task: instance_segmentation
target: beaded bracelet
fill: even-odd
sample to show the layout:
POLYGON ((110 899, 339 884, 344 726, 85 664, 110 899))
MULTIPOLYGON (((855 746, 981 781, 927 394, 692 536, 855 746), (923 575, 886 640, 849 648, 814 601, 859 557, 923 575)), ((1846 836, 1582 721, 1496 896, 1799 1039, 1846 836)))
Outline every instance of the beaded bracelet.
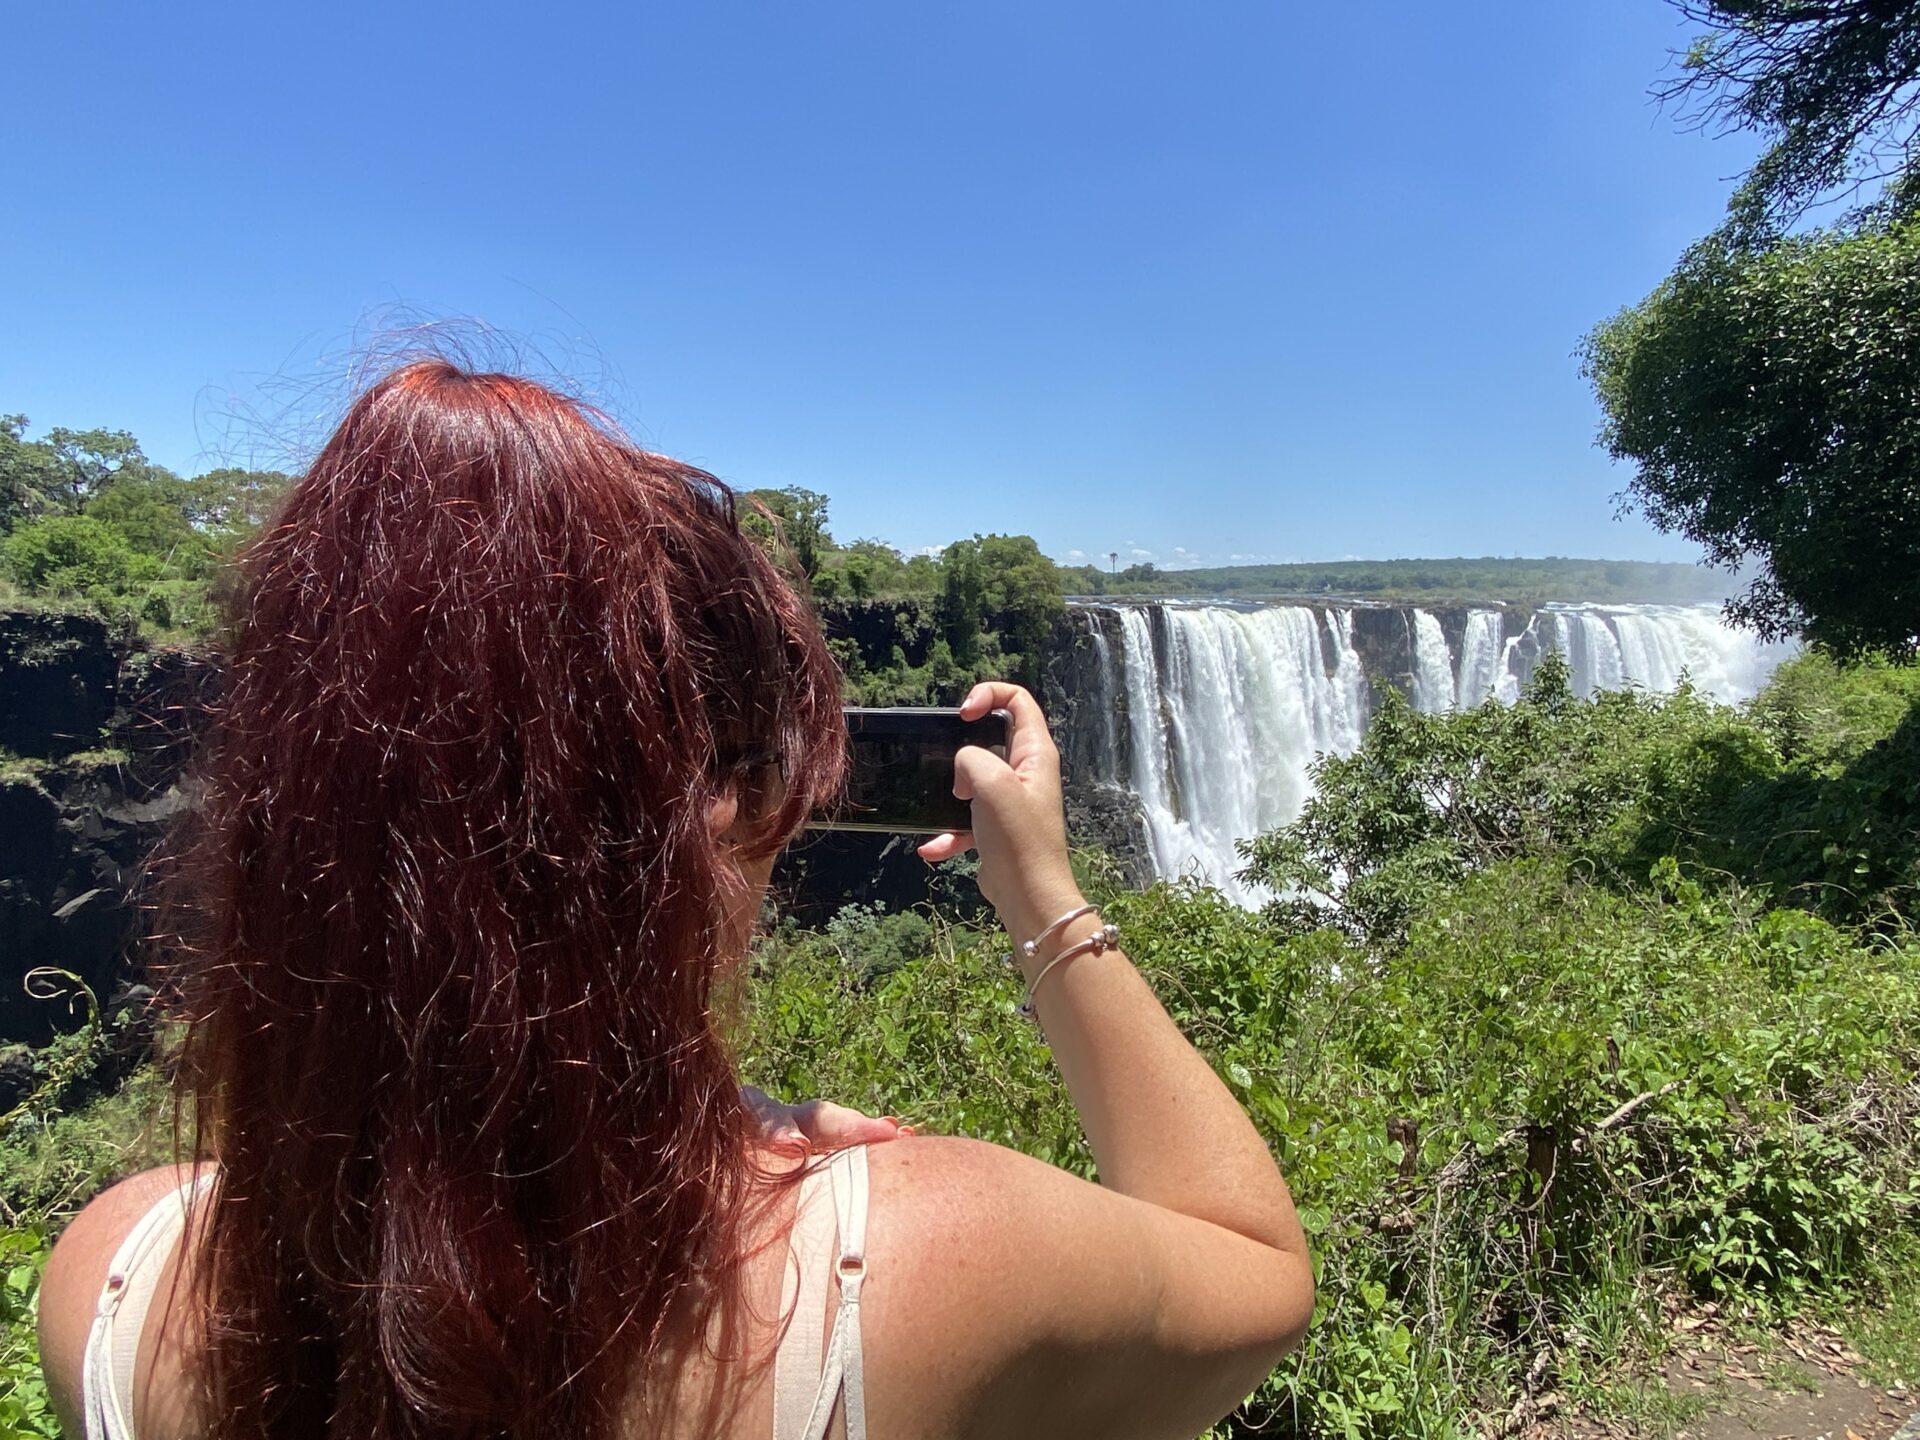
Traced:
POLYGON ((1019 1007, 1020 1013, 1031 1019, 1035 1013, 1034 996, 1039 986, 1053 968, 1072 958, 1084 953, 1100 954, 1117 945, 1119 938, 1119 927, 1110 921, 1084 940, 1065 949, 1046 964, 1029 984, 1026 995, 1019 1007))

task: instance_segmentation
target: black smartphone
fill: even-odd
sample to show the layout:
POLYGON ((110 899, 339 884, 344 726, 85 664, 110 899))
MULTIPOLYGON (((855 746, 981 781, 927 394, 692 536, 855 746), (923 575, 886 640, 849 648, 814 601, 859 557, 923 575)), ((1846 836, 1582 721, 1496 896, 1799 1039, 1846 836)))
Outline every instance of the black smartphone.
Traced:
POLYGON ((955 754, 963 745, 978 745, 1006 757, 1010 717, 1005 710, 995 710, 976 720, 963 720, 957 708, 905 707, 848 707, 844 710, 849 738, 850 767, 845 797, 839 806, 810 820, 814 828, 916 833, 966 831, 971 825, 970 804, 953 796, 955 754))

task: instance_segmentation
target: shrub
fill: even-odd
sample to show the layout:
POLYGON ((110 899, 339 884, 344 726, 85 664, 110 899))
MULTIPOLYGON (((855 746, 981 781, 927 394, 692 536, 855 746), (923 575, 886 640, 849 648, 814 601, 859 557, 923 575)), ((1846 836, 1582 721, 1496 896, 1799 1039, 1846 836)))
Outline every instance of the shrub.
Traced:
POLYGON ((30 1440, 30 1436, 57 1440, 61 1433, 52 1409, 40 1367, 36 1331, 36 1304, 39 1282, 49 1248, 43 1233, 36 1229, 0 1228, 0 1436, 10 1440, 30 1440))
MULTIPOLYGON (((1655 893, 1625 897, 1534 859, 1498 863, 1430 897, 1407 917, 1407 943, 1371 953, 1335 929, 1288 934, 1201 887, 1166 885, 1107 904, 1170 1012, 1248 1107, 1286 1169, 1320 1263, 1321 1303, 1304 1349, 1263 1386, 1236 1425, 1277 1416, 1280 1428, 1361 1436, 1457 1432, 1474 1412, 1494 1410, 1543 1348, 1570 1374, 1643 1338, 1670 1283, 1774 1314, 1863 1282, 1913 1220, 1920 1117, 1920 953, 1869 945, 1815 916, 1706 892, 1669 865, 1655 893)), ((1001 936, 932 924, 922 953, 902 959, 873 916, 845 914, 827 936, 776 936, 758 952, 745 1047, 752 1079, 790 1097, 825 1095, 939 1130, 996 1140, 1089 1175, 1093 1165, 1037 1030, 1014 1012, 1021 988, 1000 962, 1001 936), (863 942, 889 958, 865 964, 863 942)))
POLYGON ((29 592, 57 595, 88 595, 99 591, 111 596, 123 595, 133 586, 158 577, 162 566, 154 558, 138 554, 111 525, 87 515, 52 517, 18 528, 0 544, 0 550, 15 580, 29 592))
POLYGON ((1371 944, 1393 945, 1421 906, 1489 864, 1529 857, 1573 863, 1623 890, 1644 886, 1652 866, 1672 855, 1692 874, 1716 874, 1843 922, 1903 926, 1920 886, 1920 724, 1912 705, 1920 690, 1920 670, 1877 662, 1844 669, 1820 654, 1793 663, 1744 711, 1715 704, 1687 688, 1666 697, 1638 691, 1605 692, 1586 700, 1571 693, 1564 661, 1550 654, 1513 706, 1491 704, 1463 713, 1425 715, 1391 692, 1358 750, 1349 757, 1323 756, 1313 764, 1314 794, 1293 824, 1242 844, 1243 876, 1277 891, 1268 916, 1293 934, 1330 923, 1371 944))

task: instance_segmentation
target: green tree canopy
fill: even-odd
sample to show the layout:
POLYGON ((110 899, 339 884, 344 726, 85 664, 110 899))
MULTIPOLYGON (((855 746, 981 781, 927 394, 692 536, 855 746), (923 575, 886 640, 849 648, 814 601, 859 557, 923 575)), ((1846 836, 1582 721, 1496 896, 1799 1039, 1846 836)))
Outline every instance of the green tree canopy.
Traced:
POLYGON ((746 492, 743 498, 752 503, 742 507, 742 527, 768 544, 785 543, 800 568, 810 581, 819 576, 826 551, 833 545, 827 529, 829 497, 798 486, 778 489, 759 489, 746 492))
POLYGON ((85 506, 84 516, 110 525, 134 551, 161 559, 185 577, 200 578, 209 571, 216 553, 215 542, 194 523, 194 485, 159 467, 149 467, 115 477, 85 506))
POLYGON ((1653 296, 1597 327, 1584 345, 1585 368, 1606 414, 1601 440, 1615 458, 1635 462, 1629 498, 1659 527, 1699 541, 1716 564, 1761 563, 1761 574, 1729 608, 1735 618, 1774 638, 1800 630, 1846 654, 1878 649, 1910 654, 1920 633, 1920 216, 1869 221, 1856 230, 1787 237, 1756 251, 1717 235, 1695 246, 1653 296))
POLYGON ((942 631, 954 661, 966 667, 980 656, 981 634, 989 615, 1001 617, 1011 648, 1022 657, 1022 678, 1029 684, 1037 683, 1039 663, 1052 622, 1064 607, 1061 572, 1029 536, 992 534, 954 542, 943 554, 942 631))

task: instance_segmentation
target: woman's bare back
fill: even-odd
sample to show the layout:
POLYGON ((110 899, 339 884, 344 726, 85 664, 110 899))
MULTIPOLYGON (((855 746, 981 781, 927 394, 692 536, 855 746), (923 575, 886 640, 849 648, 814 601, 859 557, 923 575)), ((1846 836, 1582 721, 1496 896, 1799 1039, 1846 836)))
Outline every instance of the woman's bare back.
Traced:
MULTIPOLYGON (((868 1427, 875 1440, 951 1440, 1086 1433, 1164 1437, 1195 1433, 1254 1384, 1279 1355, 1299 1290, 1280 1253, 1225 1231, 1133 1201, 1003 1148, 974 1141, 918 1136, 869 1147, 871 1197, 862 1316, 868 1427), (1205 1382, 1222 1346, 1244 1353, 1233 1374, 1205 1382), (1214 1277, 1203 1294, 1179 1284, 1177 1271, 1214 1277)), ((679 1440, 718 1436, 772 1440, 774 1355, 782 1330, 781 1299, 797 1185, 786 1185, 750 1235, 733 1304, 715 1307, 702 1337, 690 1322, 671 1329, 662 1371, 671 1377, 652 1403, 636 1399, 628 1434, 679 1440)), ((81 1355, 108 1262, 141 1213, 180 1184, 184 1169, 144 1172, 100 1196, 68 1229, 50 1262, 42 1292, 43 1355, 57 1409, 79 1437, 81 1355)), ((178 1324, 164 1322, 178 1261, 168 1262, 142 1339, 135 1374, 137 1440, 192 1440, 178 1324)), ((830 1329, 839 1300, 830 1282, 824 1326, 830 1329)), ((846 1433, 837 1413, 831 1435, 846 1433)))

